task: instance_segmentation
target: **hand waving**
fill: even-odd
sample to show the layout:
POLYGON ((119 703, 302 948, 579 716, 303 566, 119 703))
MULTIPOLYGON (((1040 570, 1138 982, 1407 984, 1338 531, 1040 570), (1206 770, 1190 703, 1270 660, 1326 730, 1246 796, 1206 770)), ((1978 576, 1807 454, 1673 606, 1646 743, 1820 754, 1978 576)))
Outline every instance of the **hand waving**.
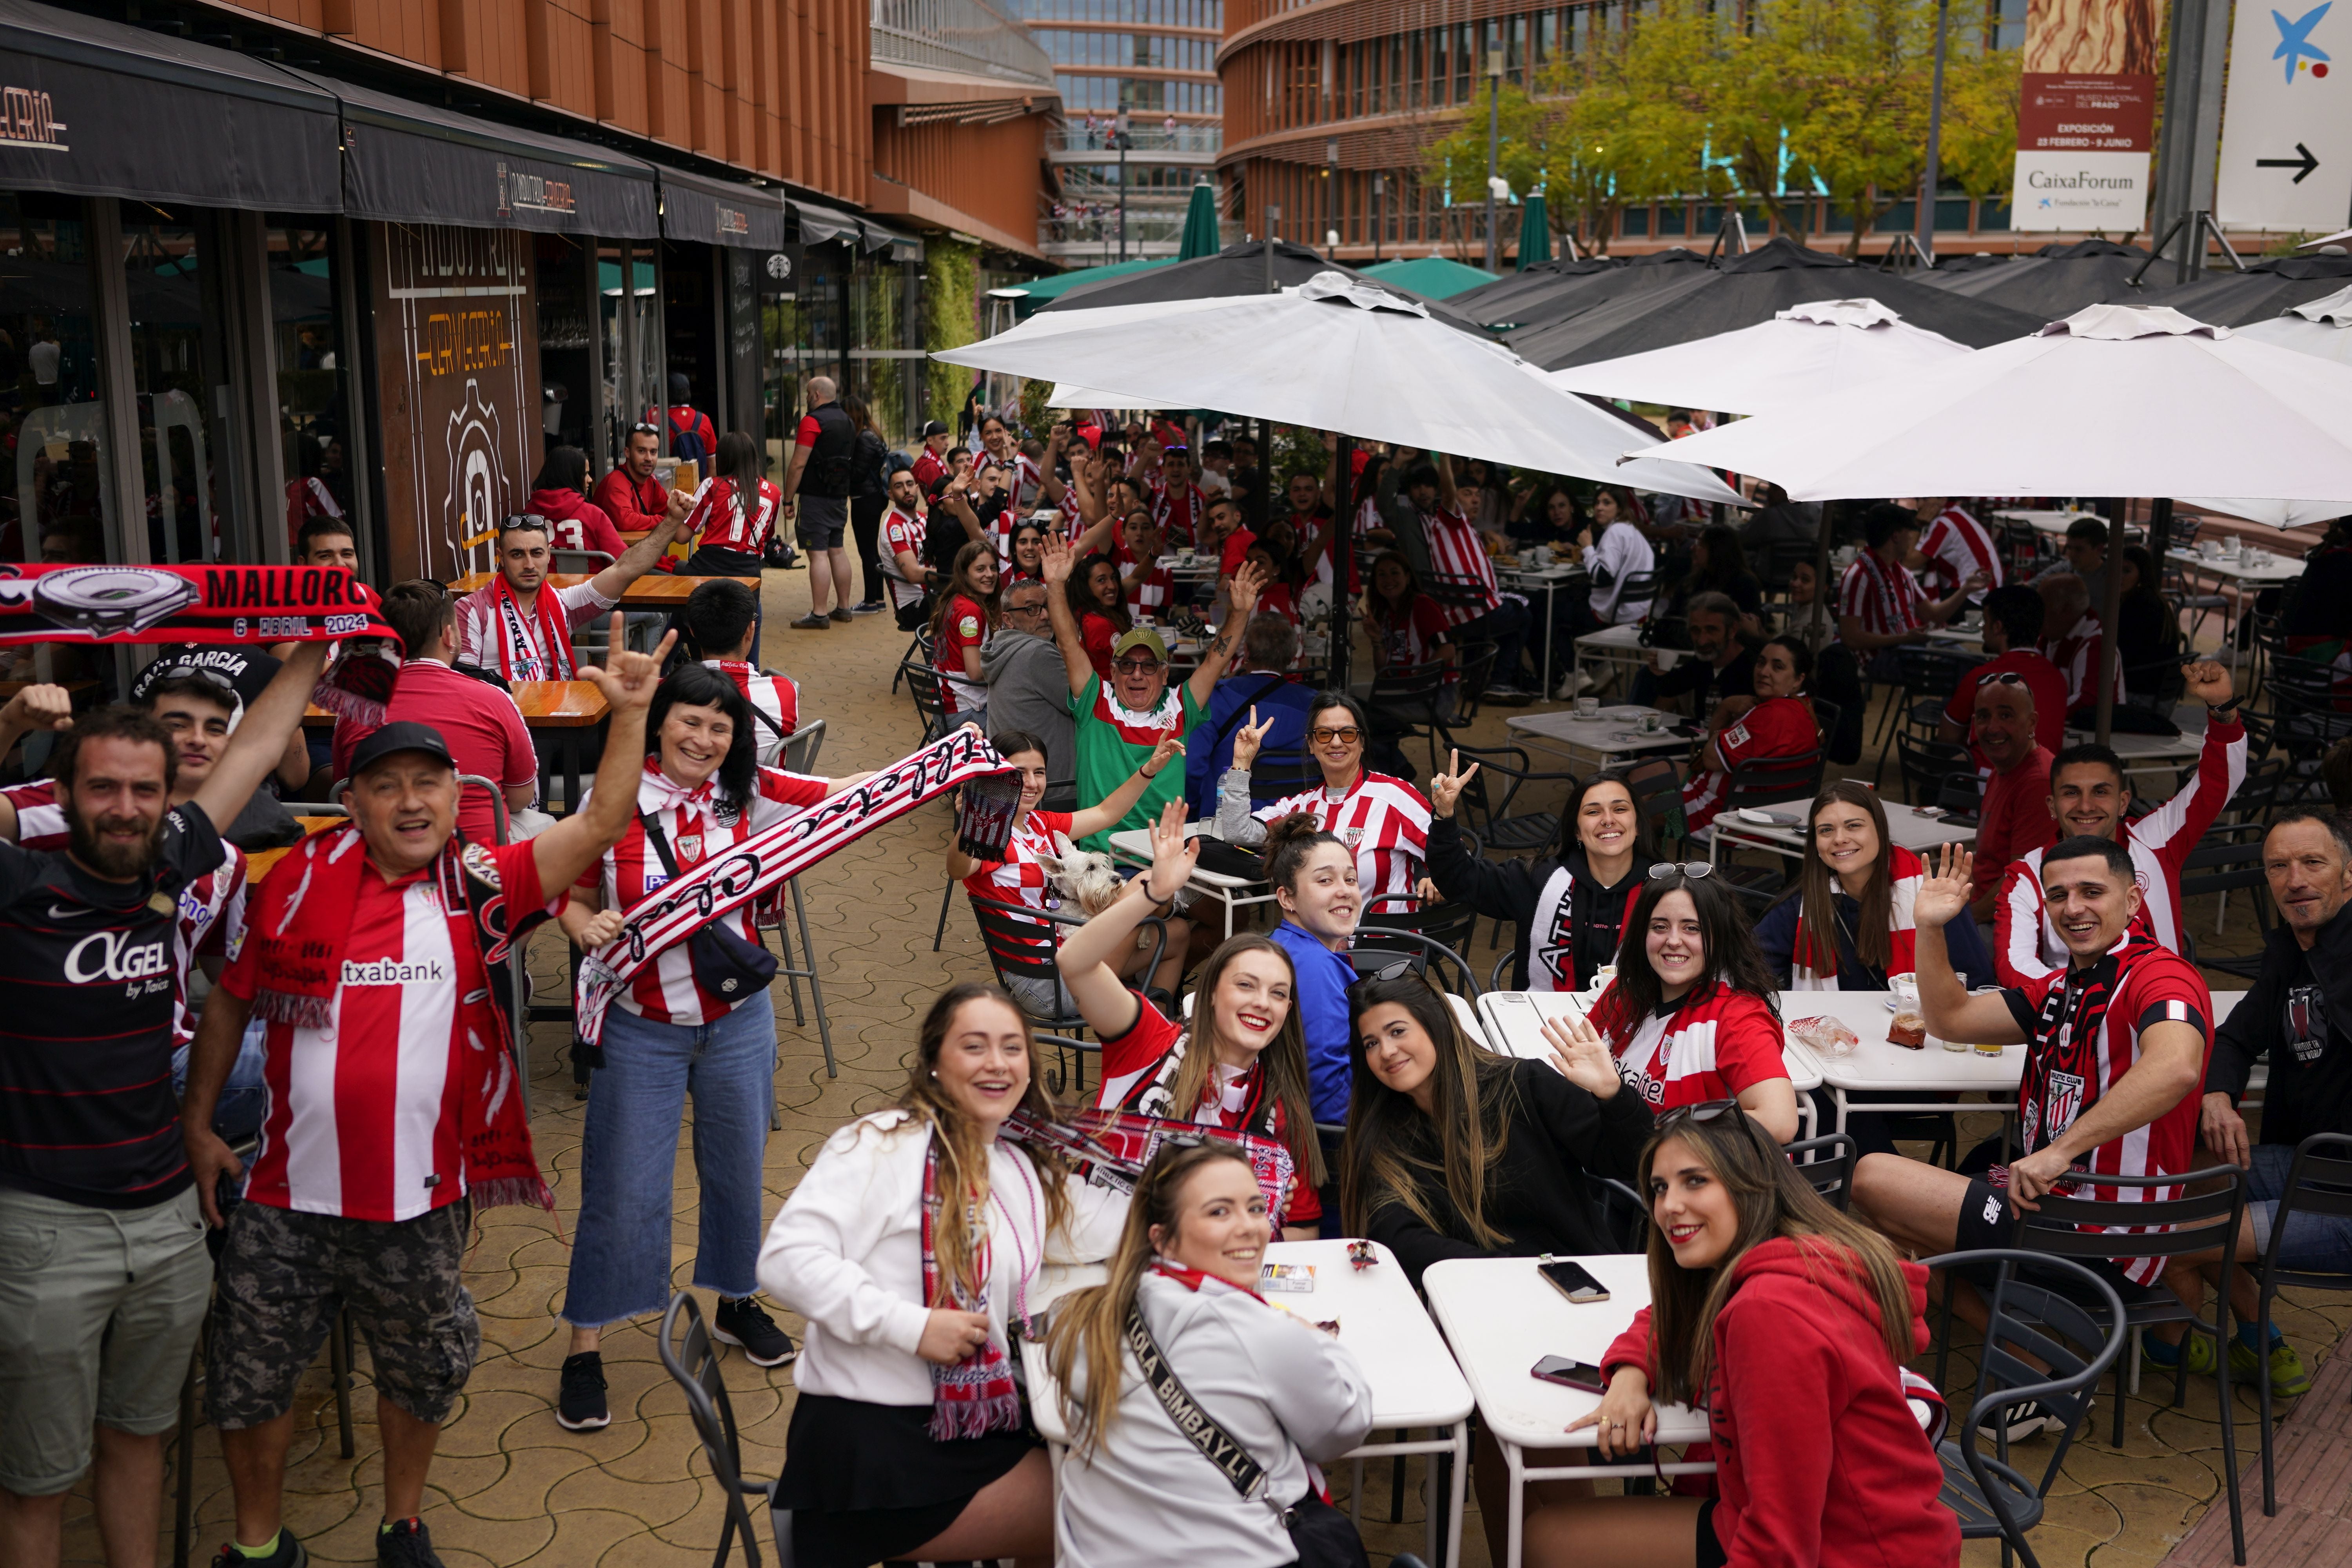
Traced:
POLYGON ((1914 900, 1914 917, 1916 925, 1940 927, 1967 910, 1972 889, 1973 854, 1959 845, 1948 844, 1942 847, 1940 860, 1926 868, 1932 873, 1924 879, 1914 900))
POLYGON ((1246 563, 1234 574, 1229 589, 1230 614, 1244 626, 1255 610, 1261 594, 1266 585, 1268 574, 1260 563, 1246 563))
POLYGON ((670 630, 652 655, 632 653, 625 648, 625 616, 616 610, 610 619, 610 649, 605 666, 583 666, 578 672, 579 679, 594 681, 614 711, 647 708, 660 681, 663 662, 677 640, 677 631, 670 630))
POLYGON ((1264 739, 1275 721, 1271 714, 1263 721, 1258 721, 1256 706, 1253 703, 1250 712, 1250 722, 1240 727, 1234 731, 1232 767, 1246 771, 1250 769, 1261 749, 1264 739))
POLYGON ((1187 804, 1181 798, 1170 801, 1149 828, 1153 858, 1146 879, 1148 894, 1155 903, 1166 903, 1189 882, 1199 857, 1198 844, 1185 836, 1187 804))
POLYGON ((1460 768, 1458 751, 1450 752, 1448 771, 1433 774, 1429 782, 1428 796, 1435 817, 1450 819, 1454 814, 1457 800, 1463 789, 1478 770, 1479 764, 1474 762, 1465 772, 1460 768))
POLYGON ((1553 1048, 1551 1062, 1570 1081, 1602 1101, 1614 1097, 1622 1083, 1609 1045, 1581 1012, 1543 1020, 1542 1034, 1553 1048))
POLYGON ((1067 542, 1055 531, 1046 534, 1041 544, 1041 573, 1049 588, 1056 588, 1069 581, 1075 563, 1067 542))
POLYGON ((1186 750, 1180 731, 1172 730, 1161 734, 1151 754, 1141 766, 1148 779, 1156 779, 1171 763, 1172 760, 1183 756, 1186 750))

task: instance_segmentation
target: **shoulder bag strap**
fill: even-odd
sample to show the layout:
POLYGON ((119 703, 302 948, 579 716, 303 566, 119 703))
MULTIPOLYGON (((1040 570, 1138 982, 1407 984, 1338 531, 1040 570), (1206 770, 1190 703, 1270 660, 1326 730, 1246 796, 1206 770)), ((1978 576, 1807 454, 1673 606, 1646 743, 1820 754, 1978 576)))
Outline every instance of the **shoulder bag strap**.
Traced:
POLYGON ((1209 751, 1212 755, 1232 739, 1240 725, 1247 721, 1250 709, 1255 702, 1283 683, 1283 677, 1276 675, 1265 675, 1262 679, 1266 682, 1247 699, 1238 702, 1223 726, 1218 732, 1209 751))
POLYGON ((1163 1355, 1136 1304, 1130 1304, 1125 1325, 1125 1342, 1139 1363, 1147 1384, 1178 1429, 1227 1479, 1244 1499, 1263 1500, 1265 1469, 1192 1397, 1163 1355))
POLYGON ((644 829, 647 840, 654 847, 669 878, 674 880, 679 877, 680 873, 668 843, 658 824, 657 816, 651 813, 640 813, 638 819, 644 829))

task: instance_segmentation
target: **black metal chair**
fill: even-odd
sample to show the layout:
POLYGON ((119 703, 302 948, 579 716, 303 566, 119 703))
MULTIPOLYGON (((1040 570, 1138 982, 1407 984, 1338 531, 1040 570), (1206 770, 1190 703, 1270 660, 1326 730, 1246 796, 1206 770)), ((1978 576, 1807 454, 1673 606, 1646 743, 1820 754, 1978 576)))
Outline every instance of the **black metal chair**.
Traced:
POLYGON ((1853 1175, 1861 1154, 1853 1136, 1840 1132, 1783 1144, 1784 1152, 1815 1191, 1841 1213, 1848 1212, 1853 1175))
POLYGON ((1935 733, 1935 720, 1958 683, 1983 661, 1979 656, 1925 645, 1906 645, 1894 647, 1900 689, 1891 694, 1880 723, 1877 743, 1883 748, 1874 782, 1882 777, 1886 756, 1884 747, 1887 738, 1902 730, 1922 728, 1922 710, 1926 711, 1924 728, 1927 734, 1935 733))
POLYGON ((1381 947, 1381 933, 1386 931, 1412 932, 1457 952, 1466 952, 1473 942, 1477 916, 1475 907, 1463 900, 1423 903, 1413 895, 1386 894, 1367 900, 1362 910, 1357 944, 1359 949, 1381 947))
MULTIPOLYGON (((1796 801, 1809 802, 1820 794, 1824 766, 1822 752, 1817 750, 1797 756, 1763 759, 1751 767, 1734 770, 1727 777, 1718 816, 1745 807, 1761 807, 1796 801)), ((1777 862, 1771 867, 1742 866, 1723 858, 1717 866, 1716 875, 1749 906, 1751 919, 1785 889, 1788 874, 1777 862)))
POLYGON ((1643 827, 1658 858, 1671 858, 1688 831, 1682 806, 1680 775, 1673 760, 1654 756, 1630 765, 1625 771, 1643 827))
MULTIPOLYGON (((2281 1266, 2280 1252, 2291 1212, 2352 1218, 2352 1135, 2323 1131, 2305 1138, 2298 1144, 2271 1225, 2271 1240, 2260 1261, 2257 1311, 2258 1341, 2268 1345, 2276 1291, 2282 1287, 2352 1292, 2352 1275, 2326 1274, 2287 1269, 2281 1266)), ((2273 1401, 2268 1375, 2259 1376, 2261 1411, 2261 1458, 2264 1515, 2275 1515, 2273 1401)))
POLYGON ((673 1295, 662 1320, 657 1349, 663 1365, 684 1393, 690 1420, 725 1500, 724 1521, 712 1568, 726 1568, 739 1530, 749 1568, 760 1568, 761 1557, 746 1498, 768 1500, 772 1510, 771 1538, 783 1564, 791 1563, 790 1512, 773 1509, 773 1481, 753 1481, 743 1479, 739 1430, 719 1368, 719 1353, 691 1293, 681 1290, 673 1295), (681 1319, 686 1326, 682 1342, 677 1338, 681 1319))
MULTIPOLYGON (((983 945, 999 984, 1013 989, 1006 982, 1014 979, 1058 984, 1061 975, 1055 957, 1061 941, 1058 928, 1083 926, 1087 916, 1056 910, 1040 910, 969 896, 983 945)), ((1083 1015, 1075 1010, 1045 1016, 1030 1014, 1043 1034, 1040 1038, 1064 1039, 1089 1027, 1083 1015)), ((1076 1055, 1066 1051, 1046 1085, 1057 1096, 1067 1080, 1083 1089, 1084 1050, 1091 1048, 1081 1045, 1076 1055)), ((1155 932, 1156 945, 1143 973, 1147 979, 1164 955, 1167 931, 1164 921, 1152 916, 1140 924, 1155 932)))
POLYGON ((2263 824, 2257 822, 2217 826, 2184 858, 2177 889, 2184 904, 2191 897, 2244 889, 2249 892, 2258 932, 2264 938, 2249 956, 2200 956, 2187 928, 2185 911, 2181 937, 2184 953, 2193 962, 2251 980, 2258 975, 2272 920, 2263 860, 2263 824))
POLYGON ((1347 955, 1360 978, 1374 974, 1399 962, 1397 954, 1412 955, 1402 961, 1423 974, 1435 966, 1439 981, 1444 981, 1444 964, 1452 963, 1457 984, 1448 989, 1473 1001, 1483 993, 1468 962, 1460 952, 1420 931, 1381 924, 1360 925, 1356 945, 1347 955))
POLYGON ((1915 806, 1936 802, 1947 779, 1964 774, 1974 784, 1975 762, 1964 745, 1917 737, 1906 730, 1895 733, 1895 751, 1899 773, 1907 802, 1915 806))
POLYGON ((1574 773, 1532 770, 1530 753, 1517 745, 1487 748, 1455 747, 1454 753, 1462 763, 1477 763, 1479 771, 1465 784, 1455 808, 1466 837, 1474 838, 1485 851, 1505 855, 1548 851, 1559 841, 1560 822, 1557 811, 1533 810, 1511 813, 1522 789, 1534 783, 1560 784, 1572 790, 1580 781, 1574 773), (1488 784, 1489 775, 1507 783, 1499 790, 1488 784))
POLYGON ((2050 1486, 2057 1478, 2099 1378, 2120 1357, 2127 1340, 2126 1311, 2112 1285, 2074 1261, 2012 1249, 1980 1249, 1924 1259, 1928 1269, 1988 1264, 1998 1265, 1979 1373, 1978 1394, 1957 1433, 1937 1446, 1943 1474, 1940 1500, 1957 1517, 1963 1540, 2001 1538, 2005 1568, 2012 1551, 2030 1568, 2041 1568, 2026 1535, 2042 1518, 2050 1486), (2058 1415, 2062 1428, 2038 1480, 2011 1465, 2006 1430, 1997 1430, 1994 1455, 1982 1453, 1980 1425, 2007 1405, 2036 1399, 2058 1415))
POLYGON ((900 666, 899 675, 905 681, 924 728, 918 745, 928 745, 948 734, 953 726, 947 711, 940 672, 929 665, 908 661, 900 666))
POLYGON ((1430 738, 1434 759, 1434 737, 1444 721, 1445 693, 1451 667, 1433 661, 1407 670, 1377 674, 1363 702, 1373 734, 1370 739, 1401 754, 1402 742, 1411 739, 1430 738))
POLYGON ((916 631, 907 649, 902 653, 899 670, 894 676, 891 690, 894 695, 904 677, 906 668, 910 665, 929 666, 934 646, 928 623, 916 631))

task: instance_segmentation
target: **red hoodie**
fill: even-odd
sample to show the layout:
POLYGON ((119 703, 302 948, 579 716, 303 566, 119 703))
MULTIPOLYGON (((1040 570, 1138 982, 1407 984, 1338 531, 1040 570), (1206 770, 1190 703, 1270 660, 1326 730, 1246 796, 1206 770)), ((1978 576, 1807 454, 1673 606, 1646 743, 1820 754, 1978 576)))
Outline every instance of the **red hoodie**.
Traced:
MULTIPOLYGON (((1960 1542, 1955 1517, 1940 1501, 1941 1464, 1911 1408, 1882 1340, 1875 1300, 1831 1242, 1778 1238, 1758 1245, 1735 1264, 1738 1284, 1717 1316, 1708 1405, 1718 1500, 1711 1522, 1730 1568, 1949 1568, 1958 1561, 1960 1542)), ((1650 1310, 1645 1307, 1604 1356, 1603 1368, 1649 1367, 1650 1310)), ((1915 1352, 1927 1349, 1926 1269, 1902 1263, 1910 1291, 1915 1352)))
POLYGON ((617 558, 628 549, 606 511, 574 490, 562 489, 534 490, 526 508, 530 513, 546 518, 552 526, 552 548, 603 551, 617 558))

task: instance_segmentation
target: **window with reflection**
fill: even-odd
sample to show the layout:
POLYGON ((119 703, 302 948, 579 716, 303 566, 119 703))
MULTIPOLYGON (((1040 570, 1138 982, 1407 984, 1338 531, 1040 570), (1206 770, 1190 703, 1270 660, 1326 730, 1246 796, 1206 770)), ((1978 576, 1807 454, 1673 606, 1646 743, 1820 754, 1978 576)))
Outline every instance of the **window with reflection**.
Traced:
POLYGON ((339 288, 333 231, 328 221, 272 217, 266 233, 282 469, 285 478, 284 515, 290 550, 310 517, 350 520, 357 529, 350 455, 350 361, 340 332, 339 288))
POLYGON ((0 499, 0 558, 22 562, 103 561, 110 497, 100 456, 104 434, 99 346, 95 329, 85 203, 79 197, 0 192, 0 448, 10 459, 10 481, 0 499))
POLYGON ((208 307, 205 266, 210 262, 206 215, 140 201, 121 202, 123 267, 130 318, 129 340, 139 423, 148 552, 159 563, 223 559, 223 530, 233 512, 221 479, 227 447, 226 431, 206 416, 209 386, 227 384, 217 320, 208 307))

